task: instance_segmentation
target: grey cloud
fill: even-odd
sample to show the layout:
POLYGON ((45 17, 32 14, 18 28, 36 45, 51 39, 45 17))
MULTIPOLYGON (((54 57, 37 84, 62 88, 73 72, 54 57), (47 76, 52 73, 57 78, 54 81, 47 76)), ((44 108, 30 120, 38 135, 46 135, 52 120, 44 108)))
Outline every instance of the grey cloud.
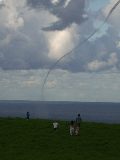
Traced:
MULTIPOLYGON (((94 71, 98 71, 111 70, 112 67, 116 67, 116 69, 120 70, 120 54, 119 56, 120 49, 118 48, 116 48, 116 41, 120 39, 119 38, 118 36, 113 29, 114 28, 110 28, 107 33, 100 38, 96 39, 96 40, 91 42, 91 41, 86 42, 85 44, 76 50, 73 54, 74 56, 71 55, 71 59, 69 62, 69 63, 63 65, 64 69, 66 68, 71 71, 74 72, 89 72, 88 67, 87 69, 88 64, 97 60, 99 62, 106 62, 104 63, 99 63, 100 67, 98 70, 91 70, 94 71), (109 63, 110 61, 110 56, 112 53, 116 53, 116 57, 117 59, 115 63, 111 64, 109 63)), ((84 39, 85 34, 84 31, 83 34, 81 35, 84 39)), ((114 58, 113 59, 114 61, 114 58)))
POLYGON ((52 4, 50 0, 45 1, 47 0, 27 0, 28 5, 31 7, 36 8, 41 8, 39 7, 43 8, 41 7, 47 8, 52 7, 52 4))
MULTIPOLYGON (((48 54, 49 52, 48 36, 44 36, 49 32, 43 32, 41 29, 44 25, 48 25, 49 22, 52 22, 52 20, 48 22, 50 17, 47 11, 46 15, 40 9, 40 12, 36 12, 36 10, 26 10, 25 14, 21 15, 24 20, 24 26, 13 31, 8 28, 5 28, 4 24, 0 24, 0 68, 7 70, 15 70, 28 69, 26 70, 35 69, 49 69, 51 65, 55 63, 56 59, 49 58, 48 54), (46 19, 43 22, 43 16, 46 19)), ((95 41, 87 41, 84 45, 80 47, 71 55, 58 64, 55 68, 68 70, 72 72, 81 72, 90 71, 85 67, 91 62, 97 60, 101 62, 107 61, 109 58, 109 54, 115 52, 118 59, 118 63, 115 63, 115 67, 120 70, 120 54, 119 56, 120 49, 116 47, 116 41, 120 41, 119 40, 118 32, 114 28, 110 27, 106 32, 106 34, 100 37, 95 39, 95 41)), ((60 1, 59 5, 53 6, 50 1, 44 0, 28 0, 30 6, 30 4, 35 8, 39 8, 43 6, 50 11, 50 7, 52 7, 51 13, 55 12, 55 16, 58 13, 63 17, 66 15, 65 20, 71 23, 74 21, 69 21, 69 16, 72 15, 73 13, 67 15, 67 10, 70 11, 70 5, 71 9, 76 7, 76 2, 82 3, 82 1, 74 0, 66 7, 66 12, 64 9, 64 15, 62 12, 61 14, 65 1, 60 1), (75 6, 73 8, 73 3, 75 6), (58 7, 58 12, 57 11, 58 7)), ((92 33, 94 29, 93 22, 89 20, 80 27, 80 36, 78 33, 78 37, 82 40, 92 33)), ((53 30, 57 27, 57 29, 65 29, 63 25, 69 24, 61 21, 59 23, 57 22, 52 26, 49 28, 53 27, 53 30)), ((107 70, 111 69, 111 66, 105 65, 99 70, 107 70)), ((74 14, 73 16, 71 20, 74 20, 74 14)), ((85 11, 81 11, 81 15, 85 11)), ((74 13, 79 15, 79 12, 74 13)), ((77 7, 76 10, 80 10, 77 7)), ((80 22, 75 19, 76 22, 80 22)))
POLYGON ((0 4, 0 9, 1 9, 6 6, 4 4, 0 4))
MULTIPOLYGON (((44 31, 48 31, 61 30, 66 29, 64 28, 68 27, 68 24, 64 23, 64 21, 60 20, 62 21, 58 21, 54 23, 50 26, 42 28, 44 31)), ((70 24, 69 23, 69 25, 70 25, 70 24)))
POLYGON ((4 1, 1 1, 0 4, 0 8, 1 10, 4 6, 5 7, 4 1))
POLYGON ((44 8, 50 10, 52 13, 54 9, 55 10, 60 8, 63 8, 64 4, 65 4, 66 0, 58 0, 57 6, 56 4, 55 6, 52 2, 52 0, 27 0, 27 4, 31 7, 39 9, 40 8, 44 8))
POLYGON ((116 53, 111 53, 109 57, 106 61, 103 61, 95 60, 89 63, 88 64, 88 70, 93 71, 97 71, 101 70, 109 68, 108 69, 115 67, 113 68, 116 68, 116 65, 118 61, 118 58, 116 53))
POLYGON ((86 19, 87 18, 83 15, 87 14, 85 12, 85 0, 71 0, 67 6, 65 7, 64 7, 66 0, 62 0, 57 4, 59 5, 53 5, 51 1, 50 0, 46 1, 42 0, 41 1, 35 0, 28 0, 28 5, 34 8, 42 8, 42 7, 48 10, 53 14, 58 17, 59 20, 58 21, 54 23, 49 26, 43 28, 43 30, 47 31, 56 30, 62 30, 74 23, 79 24, 83 23, 86 19))
MULTIPOLYGON (((52 60, 49 60, 48 55, 48 47, 47 40, 43 32, 41 30, 40 32, 41 25, 41 21, 38 21, 40 15, 41 18, 42 16, 40 13, 39 16, 36 12, 32 12, 29 10, 27 10, 27 6, 26 8, 23 8, 24 12, 22 16, 22 17, 25 21, 24 25, 20 28, 16 28, 15 30, 6 26, 7 19, 9 14, 8 11, 4 10, 2 12, 3 17, 1 18, 6 20, 1 22, 3 22, 4 23, 0 23, 0 68, 4 70, 13 70, 30 69, 47 68, 52 64, 52 60)), ((19 9, 17 13, 18 15, 19 11, 19 9)))
MULTIPOLYGON (((5 30, 1 32, 1 37, 7 36, 8 33, 12 36, 9 43, 5 45, 0 47, 0 67, 3 69, 7 70, 26 69, 37 69, 41 68, 41 69, 45 68, 48 69, 55 61, 48 58, 48 53, 49 51, 47 47, 48 45, 46 39, 41 31, 39 33, 39 25, 35 27, 36 23, 30 22, 32 23, 25 23, 25 25, 21 32, 9 32, 5 32, 5 30), (32 27, 32 31, 31 33, 31 29, 32 27), (29 26, 30 24, 31 28, 29 26)), ((97 60, 101 62, 102 61, 107 61, 109 58, 109 54, 113 52, 117 53, 118 61, 115 65, 119 70, 120 66, 120 60, 119 52, 120 50, 116 48, 116 40, 120 38, 115 33, 112 28, 108 30, 108 34, 107 34, 96 40, 92 42, 88 42, 84 45, 77 49, 73 54, 73 55, 69 56, 69 61, 67 61, 67 58, 56 66, 55 68, 58 68, 68 70, 72 72, 77 72, 90 71, 85 67, 91 62, 97 60)), ((111 69, 111 65, 103 65, 105 66, 101 67, 99 71, 103 70, 107 70, 111 69)), ((85 34, 84 32, 83 34, 81 34, 82 38, 84 38, 85 34)))
POLYGON ((120 65, 119 67, 120 62, 120 58, 119 51, 120 51, 116 46, 116 41, 118 40, 118 36, 115 33, 113 29, 114 28, 109 28, 109 29, 107 33, 107 34, 96 40, 93 44, 94 48, 92 49, 91 47, 91 50, 94 55, 93 57, 89 59, 87 65, 89 66, 88 68, 92 71, 98 71, 111 70, 113 67, 117 69, 118 70, 120 70, 120 65))
POLYGON ((30 30, 31 34, 30 33, 26 33, 25 28, 24 31, 21 32, 17 31, 14 32, 10 31, 5 33, 1 31, 0 33, 1 37, 0 50, 2 54, 1 53, 0 62, 0 67, 3 69, 7 70, 26 69, 34 69, 41 68, 47 64, 49 65, 50 62, 48 61, 47 54, 48 51, 46 45, 47 47, 47 44, 44 36, 40 32, 38 35, 38 30, 35 32, 30 30), (2 42, 4 42, 3 44, 2 46, 2 42))

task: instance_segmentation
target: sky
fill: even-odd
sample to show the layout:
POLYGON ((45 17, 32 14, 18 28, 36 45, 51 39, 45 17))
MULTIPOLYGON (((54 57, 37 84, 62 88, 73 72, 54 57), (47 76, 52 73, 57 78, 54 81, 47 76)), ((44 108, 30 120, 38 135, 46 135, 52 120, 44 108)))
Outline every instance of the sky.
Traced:
POLYGON ((0 0, 0 100, 32 100, 61 101, 103 102, 120 102, 120 34, 120 23, 119 19, 120 11, 120 3, 115 9, 110 16, 106 23, 102 25, 109 12, 118 0, 19 0, 0 0), (42 87, 46 76, 49 70, 56 62, 56 61, 69 52, 72 52, 66 56, 58 63, 54 67, 48 76, 44 88, 44 93, 42 87), (103 26, 91 38, 82 45, 79 45, 96 30, 100 27, 103 26))

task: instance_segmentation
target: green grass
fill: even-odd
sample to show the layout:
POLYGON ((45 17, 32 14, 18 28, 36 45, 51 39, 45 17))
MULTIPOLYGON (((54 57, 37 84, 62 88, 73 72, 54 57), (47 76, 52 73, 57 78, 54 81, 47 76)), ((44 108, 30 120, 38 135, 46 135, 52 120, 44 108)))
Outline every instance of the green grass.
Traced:
POLYGON ((120 125, 115 125, 95 123, 86 122, 82 122, 80 133, 80 136, 69 136, 69 127, 67 122, 60 121, 60 127, 58 131, 54 131, 52 127, 52 121, 48 120, 30 120, 28 121, 24 119, 20 119, 0 118, 0 160, 76 160, 120 160, 120 125))

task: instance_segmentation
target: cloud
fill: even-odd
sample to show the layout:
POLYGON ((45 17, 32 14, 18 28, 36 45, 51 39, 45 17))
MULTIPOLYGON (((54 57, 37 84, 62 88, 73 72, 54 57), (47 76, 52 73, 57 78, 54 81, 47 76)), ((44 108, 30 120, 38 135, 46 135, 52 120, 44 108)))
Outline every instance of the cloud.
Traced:
MULTIPOLYGON (((45 96, 45 100, 49 100, 68 101, 103 101, 111 101, 118 102, 120 101, 119 97, 120 87, 120 74, 118 73, 103 73, 99 74, 93 73, 95 74, 87 73, 73 73, 66 71, 68 70, 62 70, 58 69, 53 71, 53 73, 47 83, 44 96, 45 96)), ((0 99, 3 100, 9 99, 12 100, 42 100, 41 97, 41 87, 43 80, 43 78, 47 70, 35 70, 8 71, 4 72, 3 70, 0 70, 0 99)))
MULTIPOLYGON (((50 1, 40 0, 29 0, 26 4, 26 0, 5 0, 4 5, 0 10, 0 68, 4 70, 9 70, 36 69, 49 69, 51 65, 55 63, 57 59, 67 53, 83 40, 87 37, 98 27, 99 27, 99 22, 103 20, 98 18, 94 23, 94 15, 90 14, 89 20, 84 23, 84 20, 80 17, 85 17, 86 14, 85 9, 85 1, 79 0, 56 0, 50 1), (46 28, 50 26, 49 32, 42 31, 42 28, 46 28), (58 23, 58 27, 61 29, 56 30, 55 28, 57 27, 56 23, 58 23), (65 26, 64 25, 60 22, 64 22, 65 26), (55 29, 50 29, 52 27, 55 29), (53 24, 51 27, 50 24, 53 24), (76 12, 74 13, 74 9, 76 12), (61 28, 60 24, 62 24, 61 28)), ((116 32, 113 26, 108 25, 106 29, 104 27, 95 37, 93 41, 86 42, 83 46, 78 47, 71 55, 64 58, 62 62, 58 64, 55 68, 66 69, 72 72, 86 72, 90 71, 85 65, 91 63, 97 60, 100 66, 102 62, 106 62, 109 57, 107 53, 111 53, 115 52, 117 55, 118 61, 116 66, 119 70, 119 45, 119 35, 117 30, 116 32)), ((111 69, 111 65, 107 65, 107 67, 99 67, 99 71, 106 69, 111 69)), ((93 14, 98 14, 93 11, 93 14)))
POLYGON ((65 5, 64 3, 64 8, 66 8, 69 4, 71 1, 72 0, 66 0, 65 5))
POLYGON ((46 24, 52 21, 54 21, 54 16, 53 16, 47 12, 41 11, 39 14, 32 10, 28 10, 27 6, 25 6, 25 2, 26 1, 22 0, 19 2, 15 0, 11 0, 9 1, 5 1, 5 7, 0 10, 0 12, 2 15, 0 19, 0 49, 1 53, 0 60, 0 67, 3 69, 7 70, 26 69, 34 69, 41 68, 45 65, 50 65, 51 62, 47 56, 48 51, 47 44, 47 40, 46 40, 43 32, 39 29, 43 26, 41 26, 41 21, 43 21, 43 14, 45 19, 43 24, 47 25, 46 24), (19 21, 20 19, 18 18, 22 18, 24 20, 24 24, 19 21))
POLYGON ((60 1, 61 0, 51 0, 51 3, 54 5, 58 5, 60 1))
POLYGON ((57 60, 58 59, 61 57, 76 46, 76 44, 78 41, 77 27, 76 25, 72 25, 72 27, 68 28, 64 29, 66 30, 52 32, 48 32, 46 36, 47 36, 48 40, 49 50, 48 57, 51 59, 57 60))
POLYGON ((4 0, 0 0, 0 8, 1 10, 4 6, 5 8, 4 1, 4 0))
MULTIPOLYGON (((56 61, 59 58, 68 52, 92 33, 103 21, 104 17, 98 16, 101 12, 97 6, 95 5, 99 3, 94 0, 91 0, 92 5, 95 2, 94 9, 91 6, 91 10, 87 9, 88 13, 86 15, 85 0, 26 0, 19 0, 7 0, 2 4, 0 4, 0 78, 0 99, 21 99, 40 100, 41 96, 41 86, 48 70, 56 61)), ((62 62, 57 65, 48 78, 45 88, 45 95, 47 100, 79 100, 87 101, 102 100, 119 101, 119 87, 120 76, 118 72, 120 71, 120 45, 119 43, 120 39, 119 30, 120 26, 119 19, 119 7, 113 13, 108 22, 101 30, 100 32, 95 35, 94 40, 88 41, 82 45, 78 46, 71 55, 66 57, 62 62), (111 73, 109 72, 117 72, 118 73, 111 73), (107 75, 102 73, 107 72, 107 75), (91 72, 95 72, 92 75, 91 72)), ((105 17, 108 12, 107 8, 110 4, 105 4, 106 6, 103 11, 105 17), (106 8, 106 13, 104 12, 106 8)), ((104 0, 102 2, 102 6, 104 6, 104 0)))
POLYGON ((98 71, 106 69, 112 68, 116 66, 118 61, 118 58, 116 53, 111 53, 107 60, 105 61, 95 60, 87 64, 89 65, 87 66, 89 71, 98 71))
POLYGON ((116 42, 116 47, 119 48, 120 48, 120 41, 116 42))
POLYGON ((3 25, 4 23, 4 26, 10 29, 12 29, 16 30, 18 28, 23 26, 24 24, 24 20, 20 14, 19 14, 20 12, 23 8, 25 4, 25 0, 21 0, 19 3, 17 0, 6 0, 5 2, 5 0, 1 3, 3 3, 3 6, 1 10, 0 9, 0 14, 1 14, 3 18, 0 19, 0 21, 3 25))
MULTIPOLYGON (((118 21, 120 13, 120 5, 117 6, 117 7, 113 12, 109 19, 109 23, 110 23, 119 30, 120 24, 120 22, 118 21)), ((103 14, 106 16, 109 12, 112 7, 113 7, 116 2, 116 0, 110 0, 110 2, 103 10, 103 14)))
POLYGON ((48 87, 46 88, 52 89, 50 88, 55 88, 56 86, 57 85, 55 80, 51 80, 49 81, 48 81, 46 85, 48 87))
POLYGON ((49 1, 28 0, 28 5, 32 7, 32 8, 36 8, 36 9, 40 8, 44 8, 50 12, 58 18, 58 21, 55 22, 49 26, 43 28, 43 30, 47 31, 62 30, 68 27, 72 24, 74 23, 79 24, 83 23, 86 19, 85 12, 85 0, 76 0, 72 1, 64 0, 52 0, 54 1, 47 0, 49 1))

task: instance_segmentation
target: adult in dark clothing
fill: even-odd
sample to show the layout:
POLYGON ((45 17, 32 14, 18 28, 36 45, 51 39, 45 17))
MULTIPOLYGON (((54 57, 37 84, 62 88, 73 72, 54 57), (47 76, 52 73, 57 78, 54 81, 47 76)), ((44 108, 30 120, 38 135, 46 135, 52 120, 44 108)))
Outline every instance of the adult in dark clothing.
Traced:
POLYGON ((27 111, 26 116, 27 120, 31 119, 30 118, 30 113, 28 112, 27 111))
POLYGON ((81 116, 79 113, 76 119, 76 122, 80 128, 81 120, 82 122, 81 116))

